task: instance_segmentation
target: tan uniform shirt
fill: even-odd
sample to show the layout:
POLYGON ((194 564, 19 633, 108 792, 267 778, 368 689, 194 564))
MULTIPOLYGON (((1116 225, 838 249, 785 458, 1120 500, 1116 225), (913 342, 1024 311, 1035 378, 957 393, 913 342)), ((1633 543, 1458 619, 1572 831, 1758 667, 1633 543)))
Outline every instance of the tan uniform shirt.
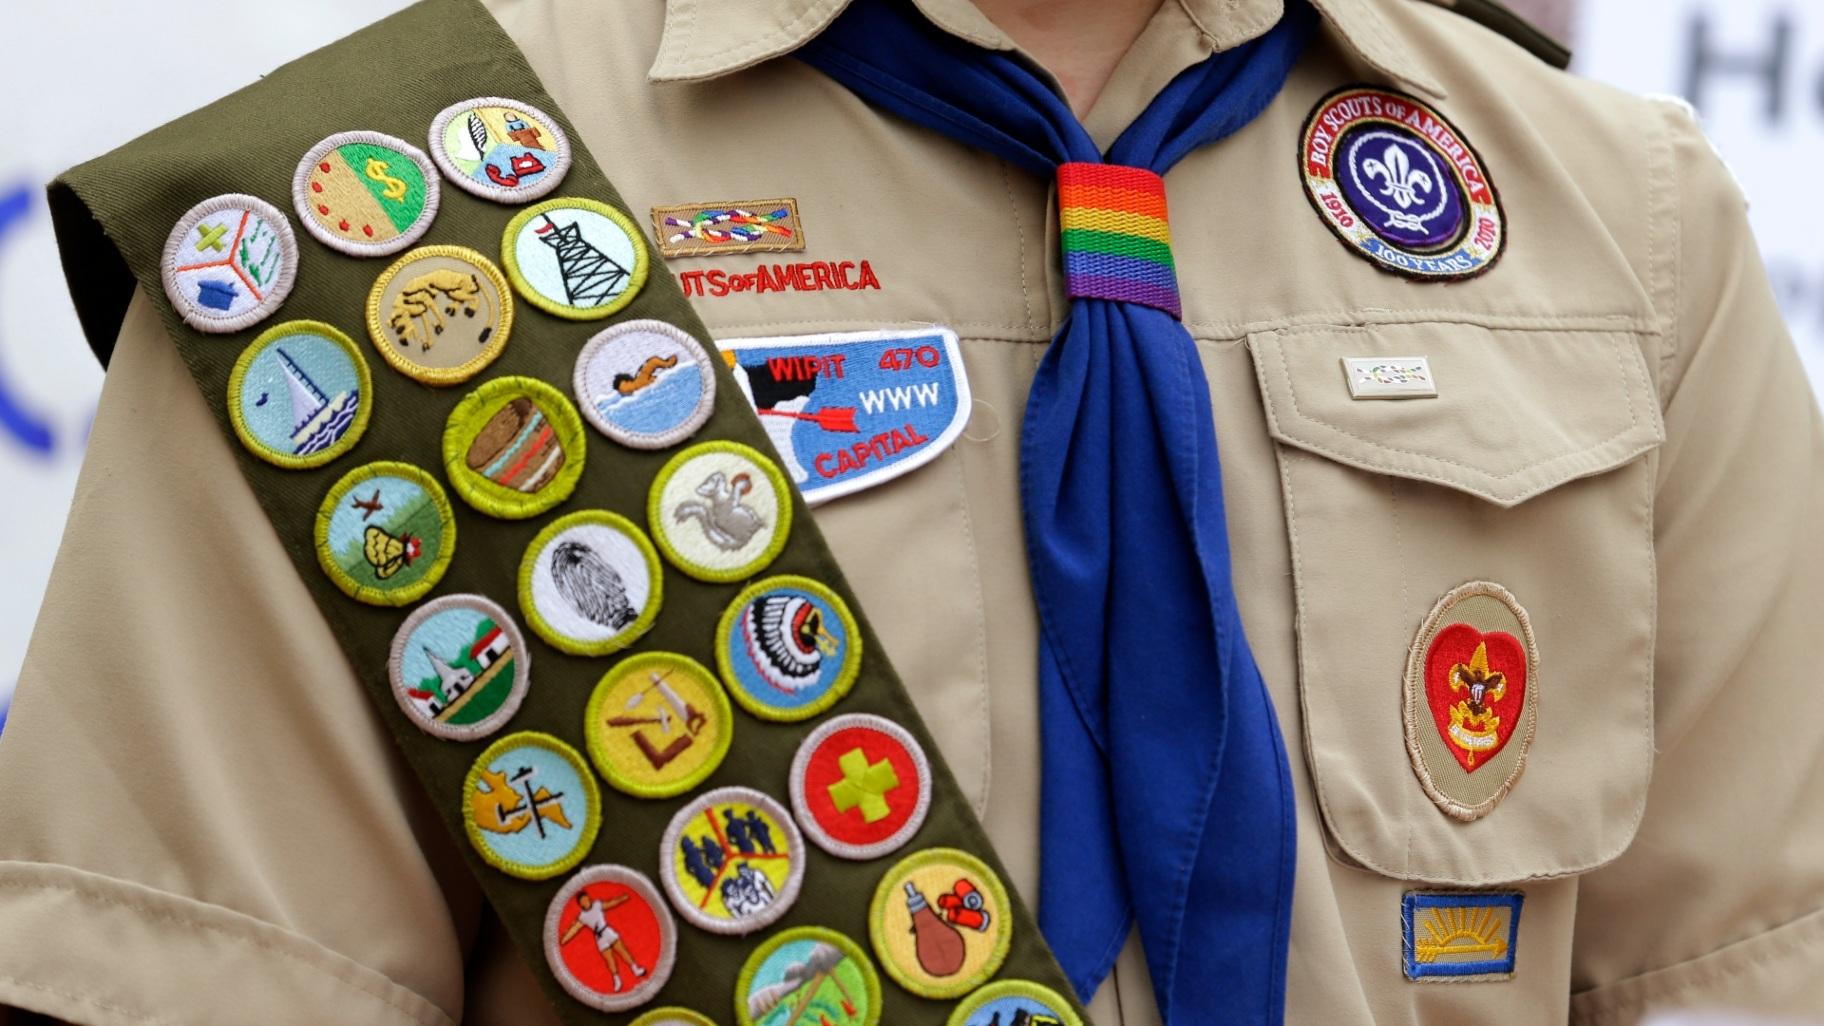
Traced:
MULTIPOLYGON (((1185 325, 1197 339, 1215 408, 1241 613, 1292 753, 1300 836, 1287 1010, 1289 1023, 1634 1023, 1650 1008, 1724 1006, 1816 1014, 1824 1000, 1824 722, 1812 706, 1824 594, 1824 434, 1746 229, 1741 197, 1685 112, 1566 76, 1450 11, 1412 0, 1318 0, 1325 27, 1269 110, 1232 139, 1193 154, 1167 176, 1185 325), (1510 239, 1500 263, 1473 281, 1428 285, 1381 273, 1337 242, 1305 199, 1295 163, 1302 121, 1322 94, 1356 80, 1406 89, 1442 110, 1476 147, 1502 195, 1510 239), (1399 697, 1407 647, 1437 597, 1472 578, 1501 582, 1527 606, 1540 649, 1538 733, 1517 788, 1491 815, 1468 825, 1442 815, 1420 788, 1403 748, 1399 697), (1400 899, 1415 887, 1518 888, 1526 897, 1511 980, 1455 984, 1411 983, 1402 974, 1400 899), (1438 399, 1399 404, 1351 401, 1337 368, 1340 357, 1425 354, 1440 378, 1438 399)), ((550 1016, 427 802, 403 766, 155 318, 139 303, 122 330, 66 536, 0 751, 0 1001, 80 1023, 538 1024, 550 1016)), ((693 293, 698 312, 720 338, 942 323, 959 332, 975 404, 965 436, 928 467, 817 509, 818 520, 1022 890, 1036 894, 1039 780, 1035 632, 1016 494, 1019 420, 1035 366, 1064 313, 1052 185, 873 110, 787 54, 836 15, 838 0, 592 4, 499 0, 492 5, 632 207, 794 196, 809 240, 805 253, 677 259, 670 270, 738 272, 782 261, 869 261, 880 288, 693 293)), ((1272 24, 1278 0, 1168 0, 1086 120, 1106 145, 1177 71, 1272 24)), ((1101 1026, 1156 1024, 1144 963, 1131 944, 1092 1007, 1101 1026)), ((1012 44, 965 0, 918 0, 943 29, 994 48, 1012 44)), ((693 1002, 725 1018, 726 994, 693 1002)))

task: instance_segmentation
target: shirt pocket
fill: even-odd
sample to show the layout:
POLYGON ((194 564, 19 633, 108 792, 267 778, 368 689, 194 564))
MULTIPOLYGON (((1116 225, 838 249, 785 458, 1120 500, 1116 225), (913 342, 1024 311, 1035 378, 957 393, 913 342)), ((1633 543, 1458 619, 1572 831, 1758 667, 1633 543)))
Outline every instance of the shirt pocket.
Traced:
POLYGON ((1442 322, 1361 327, 1304 327, 1253 334, 1249 343, 1279 460, 1295 581, 1299 693, 1306 753, 1331 855, 1396 878, 1461 887, 1579 874, 1615 858, 1630 843, 1644 806, 1652 758, 1652 683, 1655 598, 1652 508, 1654 450, 1665 437, 1654 388, 1636 336, 1630 332, 1502 330, 1442 322), (1420 697, 1417 717, 1407 715, 1408 660, 1435 604, 1467 582, 1493 582, 1517 599, 1535 644, 1533 735, 1512 790, 1481 817, 1467 822, 1444 813, 1419 780, 1416 731, 1444 731, 1420 697), (1425 357, 1437 389, 1435 398, 1352 399, 1343 359, 1425 357))

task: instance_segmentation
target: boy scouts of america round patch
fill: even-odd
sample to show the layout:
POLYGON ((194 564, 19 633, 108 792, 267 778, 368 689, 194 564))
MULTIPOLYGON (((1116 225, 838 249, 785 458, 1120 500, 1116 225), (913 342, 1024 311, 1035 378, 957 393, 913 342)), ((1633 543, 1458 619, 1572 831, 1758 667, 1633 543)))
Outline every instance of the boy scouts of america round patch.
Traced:
POLYGON ((448 106, 434 118, 429 134, 429 152, 439 168, 455 186, 484 199, 511 204, 525 203, 548 194, 560 184, 571 165, 571 147, 566 134, 547 113, 517 100, 497 97, 479 97, 448 106))
POLYGON ((666 984, 676 963, 677 926, 657 889, 645 875, 622 865, 597 865, 584 868, 564 884, 550 903, 544 925, 545 953, 553 974, 568 993, 585 1004, 603 1011, 624 1011, 649 1002, 666 984))
POLYGON ((678 812, 666 830, 660 848, 661 880, 673 904, 686 919, 709 932, 727 935, 745 935, 767 927, 784 915, 797 898, 806 866, 802 837, 784 807, 763 793, 744 787, 726 787, 703 793, 678 812))
POLYGON ((412 250, 386 269, 372 286, 365 311, 370 338, 390 366, 416 380, 433 385, 455 384, 473 377, 497 358, 507 342, 514 316, 512 295, 499 269, 482 254, 466 247, 435 245, 412 250))
POLYGON ((599 333, 584 347, 575 365, 574 392, 589 422, 613 441, 638 449, 662 449, 689 437, 707 420, 714 408, 715 377, 708 353, 690 334, 675 326, 658 320, 636 320, 619 323, 599 333))
POLYGON ((1537 647, 1528 615, 1510 592, 1496 584, 1477 580, 1454 589, 1438 602, 1419 630, 1410 650, 1404 685, 1404 724, 1408 751, 1419 782, 1442 811, 1459 820, 1472 821, 1488 813, 1507 795, 1521 774, 1537 724, 1537 647))
POLYGON ((396 632, 389 656, 389 677, 396 701, 411 721, 427 734, 453 740, 472 740, 493 734, 516 713, 528 690, 530 654, 519 628, 501 606, 478 594, 453 594, 433 600, 415 610, 396 632))
POLYGON ((1082 1022, 1068 1001, 1062 995, 1040 984, 1024 980, 1002 980, 985 985, 960 1002, 950 1016, 946 1026, 1006 1026, 1017 1023, 1051 1026, 1082 1026, 1082 1022))
POLYGON ((231 372, 227 397, 230 419, 241 442, 259 458, 281 467, 300 470, 329 463, 352 448, 365 431, 371 412, 372 385, 369 368, 355 343, 337 328, 319 321, 298 320, 283 323, 266 330, 242 353, 231 372))
POLYGON ((456 528, 450 503, 436 478, 416 466, 383 460, 352 469, 331 488, 320 506, 313 536, 320 565, 341 590, 363 603, 386 606, 403 606, 425 596, 442 577, 455 553, 456 528))
POLYGON ((724 612, 717 627, 717 664, 736 701, 752 714, 765 719, 787 722, 806 720, 828 709, 848 693, 859 671, 862 638, 852 614, 842 598, 820 583, 805 577, 781 576, 762 580, 742 591, 724 612))
POLYGON ((265 319, 285 301, 295 283, 299 257, 295 235, 286 217, 274 206, 248 195, 230 194, 209 198, 189 210, 177 223, 167 241, 161 265, 165 290, 179 316, 197 330, 209 333, 234 333, 265 319))
POLYGON ((696 579, 714 582, 738 581, 754 575, 774 560, 786 543, 792 516, 791 492, 782 474, 772 462, 753 448, 726 440, 700 443, 677 454, 661 469, 652 486, 648 506, 649 525, 659 548, 676 567, 696 579))
POLYGON ((1505 219, 1497 193, 1477 153, 1441 114, 1413 97, 1373 87, 1347 87, 1327 95, 1311 112, 1303 132, 1300 161, 1307 196, 1330 229, 1349 247, 1384 270, 1422 280, 1449 280, 1471 277, 1488 269, 1499 258, 1505 243, 1505 219))
POLYGON ((628 216, 603 202, 577 197, 562 197, 541 202, 521 211, 507 224, 502 241, 502 261, 515 287, 531 304, 553 315, 574 320, 593 320, 607 317, 629 304, 647 279, 650 261, 639 228, 628 216))
POLYGON ((897 863, 882 879, 874 895, 870 913, 871 940, 886 973, 908 991, 928 998, 947 999, 963 996, 991 978, 1005 960, 1011 945, 1012 929, 1008 899, 1002 882, 985 863, 961 850, 940 848, 918 851, 897 863))
POLYGON ((594 842, 600 823, 600 794, 592 775, 579 752, 548 734, 526 731, 508 735, 488 746, 471 766, 463 785, 462 812, 468 837, 484 861, 510 875, 527 880, 549 879, 578 865, 594 842))
POLYGON ((602 776, 616 789, 639 797, 662 798, 682 794, 697 786, 721 764, 731 744, 734 725, 731 706, 720 684, 705 666, 685 656, 666 652, 648 652, 626 659, 607 672, 593 690, 586 709, 584 731, 589 755, 602 776))
POLYGON ((447 475, 456 493, 477 510, 505 519, 524 519, 549 510, 572 494, 585 465, 585 437, 581 418, 566 396, 546 383, 530 377, 509 376, 491 379, 462 400, 449 415, 443 440, 443 455, 447 475))
POLYGON ((925 753, 911 734, 892 721, 868 713, 835 717, 819 726, 799 747, 790 774, 790 798, 803 830, 820 847, 834 856, 858 860, 875 859, 902 848, 923 825, 931 800, 931 770, 925 753))
POLYGON ((585 510, 562 516, 545 527, 528 547, 520 566, 519 593, 522 610, 537 634, 558 649, 576 655, 604 655, 626 647, 648 630, 657 616, 663 594, 658 554, 639 528, 624 517, 605 510, 585 510))
POLYGON ((440 195, 438 177, 427 155, 403 140, 369 130, 338 133, 319 142, 301 159, 293 179, 294 206, 305 229, 329 247, 356 257, 386 256, 404 249, 424 235, 437 214, 440 195))
POLYGON ((805 926, 784 930, 768 939, 749 956, 740 973, 735 994, 735 1017, 740 1026, 785 1026, 792 1009, 805 1009, 796 1022, 826 1022, 843 1026, 877 1026, 881 1018, 882 995, 878 975, 865 954, 849 937, 823 927, 805 926), (814 1009, 821 1018, 807 1018, 814 1009))
POLYGON ((715 1022, 703 1014, 685 1008, 669 1007, 652 1010, 637 1019, 630 1026, 718 1026, 715 1022))

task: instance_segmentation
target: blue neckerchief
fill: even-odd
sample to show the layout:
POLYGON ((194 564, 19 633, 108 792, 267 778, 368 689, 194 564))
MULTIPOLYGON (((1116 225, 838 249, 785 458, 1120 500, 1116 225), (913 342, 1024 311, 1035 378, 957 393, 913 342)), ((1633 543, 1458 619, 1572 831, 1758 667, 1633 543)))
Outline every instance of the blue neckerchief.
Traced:
MULTIPOLYGON (((1043 745, 1041 925, 1068 976, 1085 1000, 1106 976, 1136 917, 1158 1000, 1168 1026, 1280 1022, 1282 1018, 1295 848, 1294 806, 1286 755, 1274 711, 1243 633, 1234 594, 1210 396, 1195 343, 1172 315, 1132 303, 1078 297, 1036 374, 1022 430, 1021 485, 1030 570, 1043 631, 1039 656, 1043 745)), ((941 33, 902 0, 858 0, 796 55, 872 104, 1048 178, 1062 163, 1106 160, 1061 96, 1025 63, 941 33)), ((1265 36, 1206 60, 1178 75, 1109 149, 1106 162, 1164 173, 1184 156, 1249 124, 1278 93, 1314 28, 1315 14, 1297 0, 1265 36)))

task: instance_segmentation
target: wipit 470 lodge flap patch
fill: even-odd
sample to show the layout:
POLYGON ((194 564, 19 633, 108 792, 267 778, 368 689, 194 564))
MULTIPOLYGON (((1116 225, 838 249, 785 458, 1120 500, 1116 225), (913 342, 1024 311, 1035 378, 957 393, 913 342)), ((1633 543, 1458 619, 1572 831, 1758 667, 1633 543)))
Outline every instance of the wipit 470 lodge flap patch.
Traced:
POLYGON ((934 325, 928 328, 718 340, 718 346, 740 389, 754 407, 789 476, 812 505, 869 488, 917 469, 937 457, 961 435, 973 405, 956 333, 934 325))

